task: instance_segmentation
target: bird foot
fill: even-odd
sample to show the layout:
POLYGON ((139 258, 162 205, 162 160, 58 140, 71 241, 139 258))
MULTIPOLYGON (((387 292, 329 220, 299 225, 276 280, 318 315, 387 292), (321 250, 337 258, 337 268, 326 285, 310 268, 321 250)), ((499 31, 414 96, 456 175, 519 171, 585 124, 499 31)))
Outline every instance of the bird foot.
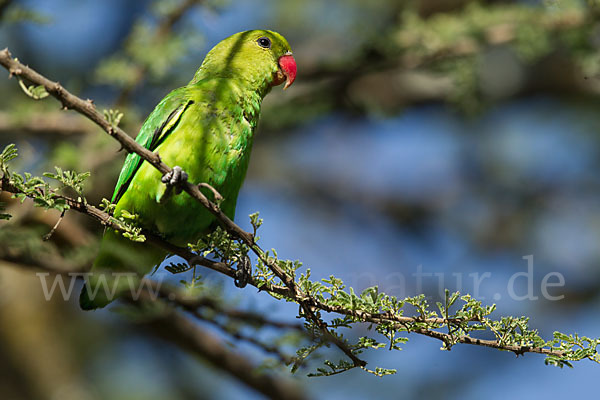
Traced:
POLYGON ((235 287, 242 288, 246 286, 250 280, 252 276, 252 268, 251 261, 248 255, 244 255, 237 263, 237 270, 235 274, 234 281, 235 287))
POLYGON ((161 181, 169 187, 175 187, 175 193, 180 195, 182 189, 179 185, 184 182, 188 180, 188 175, 182 168, 178 166, 174 166, 172 170, 161 177, 161 181))

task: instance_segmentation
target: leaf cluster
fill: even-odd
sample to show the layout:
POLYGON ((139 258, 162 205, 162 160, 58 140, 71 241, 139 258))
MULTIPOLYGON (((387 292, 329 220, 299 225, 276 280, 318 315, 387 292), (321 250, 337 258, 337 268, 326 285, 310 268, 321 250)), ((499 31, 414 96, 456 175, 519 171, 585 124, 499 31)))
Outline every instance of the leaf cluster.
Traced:
MULTIPOLYGON (((400 350, 407 341, 409 333, 424 334, 442 341, 442 350, 450 350, 455 344, 466 343, 477 344, 513 352, 518 355, 530 352, 546 354, 546 364, 559 366, 571 366, 570 362, 586 358, 600 363, 597 347, 600 339, 582 338, 556 333, 553 340, 545 341, 536 330, 531 328, 527 317, 504 316, 492 319, 491 315, 496 309, 496 304, 486 306, 468 294, 451 293, 446 289, 444 301, 431 306, 423 294, 402 299, 380 292, 377 286, 367 288, 359 293, 334 276, 317 280, 312 279, 310 269, 300 272, 303 266, 300 261, 280 259, 274 248, 258 257, 253 274, 257 288, 266 288, 284 284, 269 265, 274 263, 293 279, 305 298, 313 302, 317 319, 310 319, 300 306, 298 317, 305 320, 305 327, 311 336, 313 342, 297 350, 291 369, 295 371, 305 364, 308 358, 334 342, 341 342, 357 357, 367 350, 387 349, 400 350), (371 334, 350 340, 344 334, 344 329, 354 332, 359 325, 364 325, 371 334), (317 323, 325 317, 324 312, 342 315, 335 317, 329 317, 326 323, 328 330, 326 335, 317 323)), ((223 230, 219 228, 191 248, 205 256, 212 256, 232 266, 232 260, 238 260, 241 254, 246 255, 249 249, 223 230)), ((337 374, 358 367, 355 363, 342 359, 336 362, 328 360, 310 376, 321 376, 337 374)), ((362 367, 365 371, 381 376, 394 373, 396 370, 376 367, 372 370, 362 367)), ((256 213, 249 216, 255 233, 263 222, 256 213)), ((276 299, 295 302, 298 300, 277 293, 269 292, 276 299)))

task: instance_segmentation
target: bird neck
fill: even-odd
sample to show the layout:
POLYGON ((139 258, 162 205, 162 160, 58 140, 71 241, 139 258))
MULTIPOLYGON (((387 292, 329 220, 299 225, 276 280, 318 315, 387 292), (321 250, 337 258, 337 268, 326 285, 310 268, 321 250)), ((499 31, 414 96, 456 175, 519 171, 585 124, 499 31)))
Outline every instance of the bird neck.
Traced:
POLYGON ((212 77, 195 80, 198 76, 193 79, 188 86, 196 95, 193 96, 199 101, 204 103, 215 111, 223 109, 230 109, 234 112, 240 112, 253 129, 257 126, 262 101, 265 96, 270 90, 270 86, 264 87, 258 87, 248 84, 247 80, 233 78, 212 77))
POLYGON ((253 129, 257 126, 262 102, 266 94, 270 91, 270 86, 265 89, 261 88, 255 89, 250 88, 240 85, 242 88, 238 94, 237 102, 241 107, 243 111, 245 119, 249 122, 253 129))

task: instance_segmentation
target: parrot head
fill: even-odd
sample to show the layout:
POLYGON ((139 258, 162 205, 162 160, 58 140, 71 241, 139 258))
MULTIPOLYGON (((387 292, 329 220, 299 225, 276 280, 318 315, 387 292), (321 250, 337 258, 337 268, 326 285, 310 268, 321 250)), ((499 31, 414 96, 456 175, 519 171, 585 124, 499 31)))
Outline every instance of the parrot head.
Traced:
POLYGON ((275 32, 267 30, 251 30, 237 33, 221 41, 209 52, 191 83, 211 77, 223 77, 243 80, 253 87, 260 89, 269 89, 285 82, 284 89, 290 86, 295 80, 297 68, 289 44, 283 36, 275 32))

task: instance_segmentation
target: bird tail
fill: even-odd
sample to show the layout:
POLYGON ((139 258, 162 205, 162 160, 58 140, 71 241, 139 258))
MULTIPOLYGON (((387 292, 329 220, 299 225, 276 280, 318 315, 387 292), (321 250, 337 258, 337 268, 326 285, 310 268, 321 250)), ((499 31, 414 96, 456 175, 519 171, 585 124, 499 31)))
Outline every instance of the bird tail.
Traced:
POLYGON ((128 292, 134 293, 138 290, 139 279, 151 271, 153 267, 161 262, 167 254, 166 252, 147 244, 130 241, 111 229, 107 229, 102 240, 100 251, 82 289, 79 300, 80 306, 83 310, 91 310, 104 307, 117 298, 128 292))

